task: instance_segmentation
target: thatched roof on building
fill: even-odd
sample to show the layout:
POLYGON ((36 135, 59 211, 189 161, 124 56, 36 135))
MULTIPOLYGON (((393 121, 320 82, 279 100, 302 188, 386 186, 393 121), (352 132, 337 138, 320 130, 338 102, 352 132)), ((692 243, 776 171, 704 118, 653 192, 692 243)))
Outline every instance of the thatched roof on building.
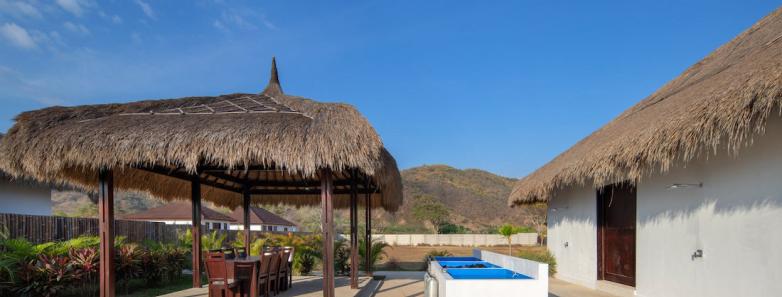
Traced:
POLYGON ((763 133, 768 116, 777 116, 782 112, 780 102, 782 98, 782 9, 778 9, 729 42, 722 46, 663 87, 528 176, 520 180, 509 197, 509 205, 548 200, 556 190, 573 185, 591 185, 598 187, 620 181, 637 181, 650 174, 665 172, 673 165, 681 165, 697 157, 713 153, 721 153, 727 149, 727 153, 735 155, 739 149, 751 144, 753 136, 763 133))
POLYGON ((241 180, 253 183, 253 203, 283 203, 295 205, 316 205, 320 204, 318 175, 321 168, 333 169, 335 184, 335 207, 348 207, 345 181, 353 168, 371 181, 374 205, 395 211, 402 202, 401 179, 394 159, 384 147, 379 136, 367 120, 352 105, 337 103, 323 103, 282 93, 274 63, 269 84, 262 94, 234 94, 211 97, 196 97, 68 107, 52 107, 22 113, 16 117, 14 125, 0 142, 0 167, 15 177, 28 177, 45 182, 70 184, 88 190, 95 190, 99 169, 114 170, 114 183, 118 190, 147 192, 164 200, 189 199, 191 186, 186 176, 198 173, 203 182, 202 198, 222 206, 235 207, 241 204, 241 180))

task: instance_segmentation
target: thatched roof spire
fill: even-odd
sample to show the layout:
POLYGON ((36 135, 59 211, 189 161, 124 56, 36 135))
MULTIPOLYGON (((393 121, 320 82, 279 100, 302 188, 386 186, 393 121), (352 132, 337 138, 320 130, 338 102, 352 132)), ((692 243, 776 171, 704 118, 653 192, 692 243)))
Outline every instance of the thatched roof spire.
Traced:
POLYGON ((271 72, 269 83, 263 91, 262 94, 272 97, 283 95, 283 91, 280 84, 278 74, 276 63, 276 57, 272 57, 271 72))

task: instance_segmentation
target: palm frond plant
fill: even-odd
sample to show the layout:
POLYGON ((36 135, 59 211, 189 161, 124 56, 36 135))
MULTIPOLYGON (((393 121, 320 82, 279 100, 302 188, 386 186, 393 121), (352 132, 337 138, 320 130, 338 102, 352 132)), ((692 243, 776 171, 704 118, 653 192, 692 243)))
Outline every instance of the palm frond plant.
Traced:
MULTIPOLYGON (((369 257, 370 267, 374 267, 377 262, 388 254, 383 250, 390 245, 382 241, 373 239, 371 241, 370 252, 369 257)), ((366 240, 363 238, 359 238, 359 252, 358 250, 360 261, 359 266, 361 270, 366 270, 367 257, 366 252, 366 240)))
POLYGON ((348 274, 349 268, 350 249, 348 245, 346 240, 341 239, 334 242, 334 270, 337 275, 344 275, 348 274))
POLYGON ((210 250, 214 250, 223 248, 223 244, 228 234, 223 233, 221 234, 216 231, 213 231, 207 235, 201 235, 201 243, 202 249, 206 250, 206 251, 210 250))

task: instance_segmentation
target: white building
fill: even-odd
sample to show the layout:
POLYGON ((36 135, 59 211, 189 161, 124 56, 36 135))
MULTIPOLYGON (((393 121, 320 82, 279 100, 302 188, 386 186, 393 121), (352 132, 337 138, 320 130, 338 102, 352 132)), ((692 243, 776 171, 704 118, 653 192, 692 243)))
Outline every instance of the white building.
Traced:
MULTIPOLYGON (((295 224, 277 215, 262 208, 256 207, 250 207, 250 231, 263 231, 286 232, 297 232, 298 228, 295 224)), ((230 230, 244 230, 243 221, 243 209, 240 207, 234 210, 230 216, 236 221, 229 226, 230 230)))
POLYGON ((557 278, 594 288, 610 290, 625 295, 654 296, 781 296, 782 287, 782 102, 782 10, 777 10, 687 70, 680 76, 518 183, 509 200, 514 204, 549 201, 548 222, 548 248, 555 255, 558 266, 557 278))
MULTIPOLYGON (((161 222, 172 225, 192 225, 192 208, 189 203, 179 202, 174 202, 155 208, 148 209, 147 211, 124 216, 123 219, 131 220, 157 222, 161 222)), ((205 226, 207 230, 227 230, 231 224, 236 221, 227 215, 211 209, 207 207, 201 206, 201 224, 205 226)))
POLYGON ((25 181, 13 180, 6 176, 0 171, 0 213, 7 213, 33 215, 52 215, 51 188, 45 185, 25 181))

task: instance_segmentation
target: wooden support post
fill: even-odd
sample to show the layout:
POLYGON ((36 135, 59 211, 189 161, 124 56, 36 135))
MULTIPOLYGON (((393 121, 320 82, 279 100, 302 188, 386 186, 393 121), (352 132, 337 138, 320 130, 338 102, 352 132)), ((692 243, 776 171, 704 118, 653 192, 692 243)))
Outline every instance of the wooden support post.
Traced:
MULTIPOLYGON (((371 202, 371 194, 368 190, 365 194, 365 209, 366 207, 365 216, 365 255, 367 255, 365 258, 365 272, 371 276, 372 274, 371 260, 369 256, 372 250, 371 215, 371 211, 372 207, 371 202)), ((365 188, 369 190, 371 183, 371 179, 368 175, 365 182, 365 188)))
POLYGON ((115 297, 114 240, 114 201, 113 172, 110 170, 100 170, 99 175, 99 190, 98 197, 100 248, 99 281, 100 297, 115 297))
POLYGON ((244 247, 246 255, 250 256, 250 211, 251 195, 249 187, 245 186, 243 193, 243 228, 245 247, 244 247))
POLYGON ((201 288, 201 268, 202 264, 201 255, 201 188, 200 177, 194 174, 191 178, 191 184, 192 228, 192 272, 193 270, 192 283, 194 288, 201 288))
POLYGON ((350 197, 350 264, 351 262, 350 271, 350 285, 352 289, 358 289, 358 273, 359 269, 358 244, 358 203, 357 180, 357 169, 351 170, 350 197))
POLYGON ((334 297, 334 254, 333 201, 332 197, 333 189, 332 173, 330 169, 323 169, 320 171, 321 187, 322 226, 323 238, 323 248, 322 252, 323 256, 322 262, 323 270, 323 297, 334 297))

